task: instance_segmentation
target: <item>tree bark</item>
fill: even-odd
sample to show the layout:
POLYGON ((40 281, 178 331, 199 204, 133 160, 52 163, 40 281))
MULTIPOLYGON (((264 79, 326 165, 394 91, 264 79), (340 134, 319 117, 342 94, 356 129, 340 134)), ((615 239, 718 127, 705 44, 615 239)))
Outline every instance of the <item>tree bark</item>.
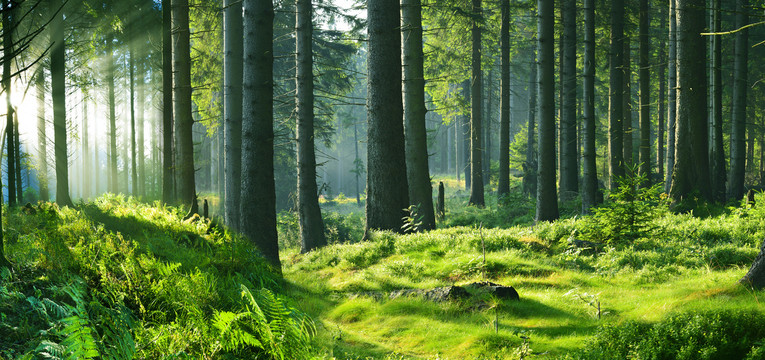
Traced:
POLYGON ((640 139, 639 162, 639 173, 650 180, 651 174, 651 129, 650 106, 650 84, 649 61, 650 48, 649 37, 650 15, 649 11, 648 0, 640 0, 639 25, 639 105, 640 139))
POLYGON ((595 139, 596 133, 595 106, 594 98, 595 92, 595 72, 596 68, 595 63, 595 0, 584 0, 584 24, 585 28, 584 35, 584 63, 583 86, 583 118, 584 126, 583 175, 582 213, 586 214, 589 213, 591 208, 597 204, 598 181, 597 177, 596 158, 596 143, 595 139))
MULTIPOLYGON (((666 66, 658 65, 658 81, 659 85, 658 100, 657 143, 657 152, 656 156, 657 160, 657 171, 656 182, 664 182, 665 176, 665 138, 666 104, 667 97, 664 95, 667 89, 666 76, 666 66)), ((660 36, 658 57, 659 55, 659 64, 664 64, 667 60, 665 49, 666 44, 665 37, 660 36)), ((663 9, 667 8, 660 8, 661 28, 666 28, 667 17, 663 9)))
POLYGON ((118 193, 117 145, 116 142, 117 137, 116 124, 116 110, 115 87, 115 69, 113 43, 113 35, 110 31, 106 38, 107 85, 108 89, 109 123, 109 185, 108 190, 113 193, 118 193))
POLYGON ((742 279, 738 282, 747 285, 755 289, 760 289, 765 288, 765 242, 764 240, 761 246, 760 251, 753 262, 749 270, 742 279))
POLYGON ((318 190, 316 180, 316 167, 314 133, 314 90, 312 36, 313 30, 312 18, 313 8, 310 0, 296 0, 296 75, 297 117, 297 164, 298 208, 300 232, 303 253, 325 246, 324 226, 318 200, 318 190))
POLYGON ((509 48, 510 7, 509 0, 500 0, 501 12, 500 47, 501 55, 500 104, 500 123, 499 146, 499 173, 497 194, 500 198, 505 195, 509 194, 509 155, 510 133, 510 63, 509 48))
MULTIPOLYGON (((712 123, 713 157, 711 164, 713 169, 712 182, 714 197, 717 201, 724 201, 726 196, 726 163, 725 158, 722 110, 722 95, 723 89, 721 68, 722 48, 720 41, 720 36, 711 36, 712 50, 712 99, 712 123)), ((712 11, 712 32, 719 32, 721 28, 721 8, 722 4, 721 0, 712 0, 714 4, 712 11)))
POLYGON ((677 29, 676 6, 676 0, 669 0, 669 34, 668 67, 668 96, 667 137, 667 147, 665 193, 669 193, 672 183, 673 172, 675 163, 676 113, 677 115, 677 29))
POLYGON ((670 195, 675 201, 679 201, 696 191, 706 200, 712 201, 709 167, 708 138, 707 97, 707 83, 706 76, 699 76, 705 73, 705 65, 706 43, 700 34, 704 31, 705 23, 704 18, 705 0, 677 0, 677 73, 678 78, 677 97, 676 150, 673 180, 670 195))
POLYGON ((610 76, 609 91, 609 163, 610 187, 612 190, 618 188, 617 178, 624 175, 624 159, 623 148, 624 144, 623 121, 624 71, 623 67, 624 61, 624 0, 613 0, 611 4, 610 62, 609 69, 610 76))
POLYGON ((174 169, 173 124, 173 96, 172 91, 173 85, 172 47, 171 0, 162 0, 162 189, 162 201, 166 204, 170 204, 175 202, 175 192, 174 185, 175 173, 174 169))
POLYGON ((482 0, 472 0, 472 8, 473 16, 471 32, 472 44, 471 81, 471 107, 470 136, 471 182, 469 204, 481 207, 485 205, 484 196, 484 188, 482 158, 483 148, 481 135, 482 123, 482 103, 483 105, 482 88, 481 49, 482 46, 480 18, 482 18, 482 0))
POLYGON ((368 120, 368 141, 366 223, 366 238, 372 229, 390 230, 396 232, 402 232, 402 219, 409 204, 403 126, 403 106, 401 96, 401 55, 401 41, 398 3, 382 0, 368 0, 368 94, 367 98, 368 120))
POLYGON ((243 55, 242 2, 238 0, 224 0, 224 110, 225 154, 225 217, 227 225, 234 229, 240 229, 241 164, 242 128, 242 67, 243 55))
MULTIPOLYGON (((631 31, 627 30, 627 25, 625 25, 624 47, 623 58, 624 63, 623 68, 623 94, 622 98, 623 104, 622 108, 623 114, 622 120, 623 128, 623 159, 625 166, 625 172, 628 167, 633 166, 634 161, 632 115, 632 92, 631 83, 632 79, 631 56, 631 43, 630 39, 631 31)), ((629 8, 629 5, 627 5, 626 12, 629 8)))
POLYGON ((407 180, 409 184, 409 195, 410 203, 418 207, 418 215, 422 216, 422 224, 419 230, 430 230, 435 229, 435 218, 431 183, 428 165, 428 156, 425 101, 423 59, 421 0, 402 0, 401 6, 403 54, 402 62, 403 68, 403 95, 407 180))
MULTIPOLYGON (((138 184, 137 167, 136 130, 135 94, 135 57, 136 53, 135 46, 135 39, 132 39, 128 44, 129 60, 128 64, 129 70, 129 88, 130 94, 129 98, 130 104, 130 132, 131 162, 131 184, 132 190, 131 192, 133 196, 138 196, 138 184)), ((127 21, 128 27, 127 33, 132 38, 134 34, 132 30, 131 21, 127 21)))
POLYGON ((188 0, 172 0, 172 22, 174 31, 173 38, 173 55, 174 79, 173 83, 175 127, 176 165, 178 180, 178 195, 181 203, 191 207, 196 195, 193 141, 192 136, 192 126, 194 121, 192 117, 191 88, 189 6, 188 0))
POLYGON ((577 126, 576 107, 577 103, 576 56, 576 0, 563 0, 561 10, 563 25, 562 40, 561 93, 561 147, 560 151, 561 155, 560 193, 562 201, 573 198, 578 192, 579 169, 577 159, 578 155, 577 138, 577 126))
MULTIPOLYGON (((17 202, 16 193, 16 166, 17 150, 15 144, 14 111, 11 99, 11 64, 14 57, 13 52, 13 48, 12 31, 3 31, 3 69, 2 86, 5 93, 6 101, 6 121, 7 157, 8 201, 9 207, 15 207, 17 202)), ((12 22, 12 15, 15 11, 15 7, 11 8, 10 0, 2 0, 2 17, 3 29, 10 29, 13 27, 12 22)))
MULTIPOLYGON (((747 86, 748 36, 748 29, 743 29, 735 33, 734 78, 732 102, 731 141, 730 148, 731 153, 730 164, 731 168, 729 182, 728 197, 732 199, 741 199, 744 193, 744 189, 746 162, 746 116, 747 86)), ((747 0, 736 0, 736 7, 735 28, 740 29, 748 23, 748 16, 746 12, 747 0)))
POLYGON ((82 110, 82 196, 81 194, 82 199, 86 199, 90 197, 92 186, 88 178, 88 176, 93 170, 90 165, 88 119, 88 103, 85 89, 83 87, 82 110))
POLYGON ((532 52, 532 56, 529 86, 529 100, 527 130, 527 138, 526 159, 524 165, 524 176, 523 181, 524 193, 528 194, 532 196, 536 196, 537 190, 537 172, 538 168, 537 159, 537 153, 535 150, 535 131, 537 100, 537 95, 538 85, 536 56, 532 52))
MULTIPOLYGON (((62 9, 55 14, 51 22, 50 34, 51 50, 50 48, 51 82, 53 109, 54 138, 56 167, 56 201, 59 206, 73 206, 69 193, 68 174, 68 167, 66 105, 65 70, 64 18, 62 9)), ((53 9, 59 10, 60 0, 53 5, 53 9)))
POLYGON ((242 141, 242 176, 240 204, 240 227, 243 235, 254 243, 277 272, 281 273, 276 222, 276 203, 274 173, 273 90, 273 32, 274 10, 272 0, 244 0, 243 5, 244 14, 243 19, 243 94, 242 141))
POLYGON ((538 159, 536 221, 552 221, 559 217, 557 198, 556 179, 555 141, 554 56, 554 0, 538 0, 538 37, 537 46, 538 50, 539 122, 539 133, 538 142, 539 146, 538 159))
POLYGON ((45 102, 45 74, 44 67, 41 63, 38 67, 35 77, 35 82, 38 100, 37 114, 38 118, 38 156, 40 162, 38 170, 39 195, 41 201, 49 201, 48 178, 47 126, 45 116, 46 105, 45 102))

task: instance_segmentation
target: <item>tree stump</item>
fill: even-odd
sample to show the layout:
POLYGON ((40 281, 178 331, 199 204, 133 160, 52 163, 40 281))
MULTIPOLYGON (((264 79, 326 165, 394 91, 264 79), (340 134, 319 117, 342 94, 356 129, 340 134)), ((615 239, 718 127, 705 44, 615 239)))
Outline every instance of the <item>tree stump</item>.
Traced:
POLYGON ((209 219, 209 211, 208 200, 206 199, 204 199, 203 210, 203 216, 205 219, 209 219))
POLYGON ((438 192, 437 205, 437 215, 440 220, 444 220, 443 219, 445 215, 445 201, 444 186, 443 181, 439 182, 438 192))
POLYGON ((750 286, 755 289, 760 289, 765 288, 765 241, 763 241, 759 253, 756 257, 747 273, 743 278, 739 280, 739 284, 740 283, 750 286))
POLYGON ((754 189, 749 189, 747 193, 747 204, 753 208, 754 208, 756 204, 755 197, 755 193, 754 189))

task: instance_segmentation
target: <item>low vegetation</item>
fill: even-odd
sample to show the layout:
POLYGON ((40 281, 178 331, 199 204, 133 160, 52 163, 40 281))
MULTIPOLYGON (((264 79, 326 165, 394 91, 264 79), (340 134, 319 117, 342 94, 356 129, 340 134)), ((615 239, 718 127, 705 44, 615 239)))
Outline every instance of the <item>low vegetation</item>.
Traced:
POLYGON ((650 358, 659 359, 762 358, 765 320, 759 300, 762 294, 737 283, 757 254, 765 233, 765 210, 742 205, 719 207, 696 203, 684 214, 670 208, 657 191, 625 183, 604 208, 584 217, 576 216, 576 199, 562 208, 571 215, 557 222, 532 224, 533 201, 522 195, 516 182, 516 192, 504 199, 491 199, 485 209, 464 206, 467 195, 452 185, 447 188, 447 214, 435 231, 402 235, 379 231, 362 243, 363 208, 354 201, 325 201, 323 205, 329 246, 306 254, 300 254, 296 216, 288 211, 278 216, 284 279, 273 274, 247 241, 201 218, 183 222, 181 210, 107 194, 86 204, 60 209, 49 203, 9 210, 4 226, 6 250, 14 269, 0 273, 0 359, 174 358, 213 359, 255 358, 274 359, 499 359, 534 358, 597 359, 650 358), (432 301, 416 296, 389 297, 392 292, 403 289, 432 289, 485 281, 512 286, 519 292, 521 301, 503 300, 468 286, 469 296, 458 300, 432 301), (639 217, 640 227, 622 226, 632 210, 639 217))

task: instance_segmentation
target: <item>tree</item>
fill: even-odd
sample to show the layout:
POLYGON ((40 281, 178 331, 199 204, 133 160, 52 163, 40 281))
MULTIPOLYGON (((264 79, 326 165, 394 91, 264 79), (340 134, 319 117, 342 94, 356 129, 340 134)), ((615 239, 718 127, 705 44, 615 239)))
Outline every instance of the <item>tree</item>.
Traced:
MULTIPOLYGON (((500 56, 501 60, 500 99, 500 123, 499 170, 499 174, 497 194, 500 197, 509 193, 509 164, 510 124, 510 49, 509 41, 510 13, 510 7, 509 0, 500 0, 501 13, 500 56)), ((530 147, 531 143, 526 145, 530 147)))
POLYGON ((197 213, 197 208, 192 130, 193 121, 192 114, 191 91, 190 35, 189 20, 189 0, 172 0, 172 26, 174 30, 173 43, 173 83, 174 107, 173 111, 175 126, 176 165, 178 180, 178 196, 181 202, 188 205, 193 213, 197 213))
POLYGON ((238 0, 224 0, 224 104, 225 162, 225 217, 227 225, 234 229, 239 229, 240 221, 239 217, 240 209, 241 183, 241 152, 242 140, 241 136, 242 122, 242 64, 243 60, 242 25, 242 2, 238 0))
POLYGON ((555 149, 554 78, 554 0, 538 0, 538 38, 537 42, 538 54, 538 85, 539 89, 538 110, 539 115, 538 158, 538 167, 536 205, 536 221, 551 221, 557 219, 559 215, 557 202, 555 149))
POLYGON ((53 114, 56 173, 56 202, 61 206, 73 206, 69 193, 68 174, 68 158, 66 108, 65 67, 64 18, 63 9, 60 5, 62 0, 56 0, 52 8, 55 13, 50 23, 50 43, 51 85, 53 108, 53 114))
POLYGON ((368 81, 367 112, 368 129, 367 138, 367 167, 366 238, 372 229, 390 230, 396 232, 402 232, 402 219, 406 214, 403 210, 409 206, 408 185, 406 174, 405 147, 403 128, 403 107, 401 95, 401 41, 398 3, 384 0, 369 0, 367 4, 368 38, 368 81))
POLYGON ((243 235, 254 243, 277 272, 281 273, 276 222, 276 204, 274 170, 273 93, 273 30, 274 8, 271 0, 243 0, 243 47, 242 136, 242 165, 240 229, 243 235))
POLYGON ((579 172, 577 160, 578 154, 576 107, 577 101, 576 91, 577 87, 576 74, 576 0, 563 0, 561 11, 563 26, 562 38, 561 89, 561 123, 560 140, 562 145, 560 151, 561 157, 560 161, 561 165, 560 184, 561 199, 565 201, 578 192, 578 184, 579 172))
MULTIPOLYGON (((711 94, 712 128, 713 134, 711 135, 713 144, 711 165, 712 167, 712 183, 714 196, 717 201, 725 201, 726 191, 726 163, 725 158, 722 110, 722 95, 723 91, 722 76, 722 47, 720 43, 720 36, 711 36, 712 72, 710 79, 711 81, 711 94)), ((721 28, 721 0, 711 0, 714 4, 712 10, 712 32, 719 32, 721 28)))
MULTIPOLYGON (((133 196, 138 196, 138 184, 137 163, 136 135, 135 86, 135 58, 136 54, 135 43, 135 39, 130 39, 128 46, 128 54, 129 58, 128 62, 129 86, 130 97, 129 95, 130 107, 130 137, 131 159, 131 186, 133 196)), ((133 30, 133 20, 129 20, 127 23, 127 29, 128 37, 132 38, 135 34, 133 30)))
POLYGON ((744 193, 744 186, 746 162, 746 128, 747 74, 748 44, 748 29, 742 27, 748 24, 748 17, 746 12, 747 0, 736 0, 736 7, 735 28, 741 30, 736 32, 735 39, 734 70, 734 78, 732 102, 731 140, 730 149, 730 167, 728 197, 732 199, 740 199, 744 193))
POLYGON ((174 179, 173 132, 173 106, 172 101, 173 97, 172 92, 173 85, 172 73, 173 69, 172 64, 172 45, 171 0, 162 0, 161 4, 162 6, 162 199, 164 203, 173 203, 175 199, 174 179))
POLYGON ((623 99, 624 85, 623 81, 624 75, 623 71, 624 45, 624 0, 613 0, 611 5, 610 61, 609 68, 610 79, 609 84, 609 160, 610 188, 614 191, 618 186, 616 179, 624 175, 623 138, 623 99))
POLYGON ((584 22, 585 27, 584 36, 584 63, 583 86, 583 120, 584 132, 583 139, 584 147, 582 156, 583 176, 582 213, 589 213, 590 209, 597 204, 598 181, 597 177, 596 160, 596 148, 595 137, 596 133, 595 104, 594 98, 595 92, 595 0, 584 0, 584 13, 585 17, 584 22))
POLYGON ((21 184, 16 184, 16 160, 19 155, 15 144, 14 111, 11 101, 11 60, 15 57, 13 53, 12 24, 12 16, 15 11, 15 6, 11 7, 10 0, 2 0, 3 46, 3 69, 2 86, 6 96, 6 133, 7 143, 8 197, 9 207, 13 207, 17 204, 16 189, 21 184))
POLYGON ((471 31, 472 45, 471 78, 471 107, 470 130, 470 152, 471 174, 471 182, 469 204, 481 207, 485 205, 484 196, 484 187, 483 176, 482 155, 483 149, 481 140, 482 118, 482 81, 481 58, 481 31, 482 11, 482 0, 472 0, 472 9, 473 15, 471 31))
POLYGON ((531 59, 531 70, 529 73, 529 82, 528 87, 529 91, 528 106, 527 141, 526 155, 524 165, 524 171, 523 184, 524 192, 532 196, 536 196, 537 190, 537 172, 538 168, 537 157, 537 152, 535 152, 535 128, 536 118, 537 100, 538 82, 537 75, 538 75, 536 59, 536 54, 532 50, 531 59))
POLYGON ((425 105, 423 57, 421 0, 402 0, 401 8, 403 49, 403 103, 405 130, 406 164, 410 203, 418 207, 418 215, 422 216, 422 225, 419 229, 426 230, 435 229, 436 225, 428 163, 427 132, 425 122, 426 109, 425 105))
POLYGON ((37 109, 38 123, 38 153, 40 163, 38 166, 38 178, 40 201, 49 201, 48 180, 48 167, 47 144, 47 128, 45 116, 46 103, 45 102, 45 73, 43 65, 39 65, 35 77, 35 83, 37 94, 38 105, 37 109))
POLYGON ((677 99, 677 33, 676 0, 669 0, 669 29, 668 62, 668 90, 667 141, 666 173, 665 186, 665 192, 669 193, 671 188, 674 165, 675 165, 675 150, 677 99))
POLYGON ((118 162, 117 147, 116 112, 115 85, 115 80, 114 41, 113 33, 109 29, 106 39, 106 60, 107 64, 106 77, 108 93, 109 119, 109 148, 108 152, 109 168, 109 192, 118 193, 118 171, 117 166, 118 162))
MULTIPOLYGON (((657 148, 656 159, 657 171, 656 182, 665 182, 665 141, 666 121, 665 117, 667 113, 666 104, 667 97, 665 96, 667 88, 666 75, 667 67, 659 65, 658 68, 658 74, 659 84, 657 134, 657 148)), ((666 43, 666 37, 661 36, 659 44, 658 59, 659 64, 664 64, 667 60, 665 49, 666 43)), ((667 27, 666 23, 668 17, 665 12, 667 8, 660 8, 660 28, 663 29, 667 27)))
POLYGON ((313 11, 311 0, 296 0, 296 86, 297 108, 297 152, 298 214, 302 247, 304 253, 326 245, 326 239, 324 235, 324 226, 318 200, 318 190, 316 182, 316 166, 314 136, 314 98, 313 51, 312 42, 313 26, 312 19, 313 11))
POLYGON ((701 35, 704 29, 704 18, 705 4, 704 0, 676 0, 677 20, 677 104, 675 165, 670 195, 676 201, 680 201, 696 191, 705 199, 711 201, 712 197, 710 180, 708 147, 707 88, 706 76, 698 76, 705 73, 705 56, 699 54, 706 54, 706 44, 701 35))
POLYGON ((639 23, 639 105, 640 139, 639 162, 639 173, 650 180, 651 166, 651 150, 650 146, 651 138, 650 97, 650 84, 649 61, 650 46, 649 41, 649 32, 650 18, 648 0, 640 0, 639 23))

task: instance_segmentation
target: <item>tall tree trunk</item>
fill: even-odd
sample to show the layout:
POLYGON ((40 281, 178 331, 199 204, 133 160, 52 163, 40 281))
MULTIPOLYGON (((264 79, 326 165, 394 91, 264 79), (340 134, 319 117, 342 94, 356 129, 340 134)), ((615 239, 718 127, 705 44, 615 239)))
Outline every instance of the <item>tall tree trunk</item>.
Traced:
POLYGON ((526 159, 524 165, 524 176, 523 180, 524 186, 524 193, 528 194, 532 196, 536 196, 537 190, 537 172, 538 168, 537 157, 537 153, 535 145, 535 128, 536 118, 537 100, 538 82, 537 75, 538 75, 535 51, 532 50, 531 65, 529 88, 527 134, 527 138, 526 159))
POLYGON ((421 230, 430 230, 436 227, 432 191, 428 163, 426 115, 424 84, 422 29, 421 0, 402 0, 401 8, 403 53, 403 96, 407 179, 409 186, 409 197, 410 203, 418 207, 418 215, 422 216, 421 230))
MULTIPOLYGON (((15 174, 16 166, 17 150, 15 145, 14 118, 14 111, 11 99, 12 95, 11 82, 11 64, 14 57, 13 48, 12 31, 3 31, 3 70, 2 85, 6 98, 6 121, 7 157, 8 201, 10 207, 15 207, 17 202, 16 195, 16 187, 17 187, 15 174)), ((10 29, 13 27, 12 22, 12 14, 15 7, 11 8, 10 0, 2 0, 3 7, 2 16, 3 29, 10 29)))
MULTIPOLYGON (((720 41, 720 36, 711 36, 712 48, 712 99, 712 121, 713 157, 711 164, 713 169, 712 180, 715 201, 724 201, 726 196, 726 166, 723 136, 722 99, 723 86, 722 81, 722 73, 721 69, 722 65, 722 47, 720 41)), ((719 32, 721 29, 721 8, 722 4, 721 0, 712 0, 714 5, 712 10, 712 32, 719 32)))
MULTIPOLYGON (((462 161, 465 183, 465 190, 470 192, 472 179, 471 174, 471 162, 470 133, 471 129, 470 124, 470 119, 468 115, 464 115, 460 117, 462 118, 461 127, 462 161)), ((462 82, 463 97, 466 103, 471 103, 471 94, 470 85, 471 81, 469 79, 462 82)))
POLYGON ((510 5, 509 0, 500 0, 501 14, 500 44, 501 58, 500 100, 500 119, 499 150, 499 170, 498 187, 497 192, 499 197, 509 194, 509 164, 510 124, 510 62, 509 49, 510 5))
POLYGON ((536 221, 551 221, 559 218, 556 184, 555 134, 554 63, 554 0, 538 0, 538 45, 539 107, 538 168, 536 208, 536 221))
MULTIPOLYGON (((61 206, 73 206, 69 193, 68 174, 67 130, 66 111, 65 66, 64 21, 63 10, 59 10, 54 16, 51 22, 50 34, 51 50, 50 48, 51 85, 53 108, 53 115, 56 170, 56 181, 57 185, 56 196, 56 202, 61 206)), ((58 10, 60 1, 58 0, 52 8, 58 10)))
POLYGON ((485 97, 486 108, 484 109, 483 122, 483 145, 484 143, 483 152, 483 158, 482 162, 483 166, 483 178, 484 188, 490 184, 491 161, 492 145, 492 135, 491 131, 492 119, 493 81, 494 71, 492 68, 488 74, 488 84, 484 84, 483 88, 486 92, 485 97))
POLYGON ((677 35, 676 0, 669 0, 669 34, 668 67, 668 96, 667 137, 667 148, 665 192, 669 193, 671 188, 675 162, 676 114, 677 116, 677 35))
POLYGON ((395 232, 402 232, 402 218, 405 214, 403 210, 409 205, 403 125, 403 106, 400 94, 401 88, 401 57, 397 55, 401 50, 401 41, 398 3, 384 0, 368 0, 368 94, 367 98, 368 120, 368 139, 366 223, 367 238, 371 229, 391 230, 395 232))
MULTIPOLYGON (((623 119, 622 121, 624 134, 623 137, 623 161, 626 166, 632 166, 634 162, 632 114, 632 92, 631 83, 632 79, 631 58, 631 43, 630 39, 631 31, 625 29, 623 58, 624 62, 623 69, 623 79, 624 83, 622 101, 623 99, 623 119)), ((626 10, 629 9, 629 4, 626 10)))
POLYGON ((113 44, 113 35, 111 32, 107 35, 106 42, 107 81, 108 93, 109 119, 109 154, 108 158, 109 162, 109 184, 108 191, 114 193, 118 192, 117 144, 116 115, 115 80, 115 68, 113 44))
POLYGON ((225 217, 227 225, 234 229, 239 229, 240 221, 241 171, 241 153, 242 139, 241 135, 242 121, 242 63, 243 59, 242 26, 242 3, 238 0, 224 0, 224 7, 224 92, 225 172, 225 217))
POLYGON ((174 203, 176 198, 175 193, 174 181, 175 177, 174 163, 173 130, 173 96, 172 92, 173 84, 172 41, 171 0, 162 0, 162 201, 165 203, 174 203))
POLYGON ((472 43, 471 82, 471 118, 470 122, 471 182, 469 204, 481 207, 485 205, 484 196, 484 190, 482 156, 483 148, 481 140, 482 120, 482 81, 481 58, 481 49, 482 45, 481 38, 482 0, 472 0, 472 8, 473 16, 471 32, 472 43))
MULTIPOLYGON (((741 199, 744 193, 745 172, 746 164, 746 116, 747 86, 748 36, 748 29, 743 29, 735 33, 734 76, 733 92, 732 101, 731 142, 730 146, 731 152, 730 164, 731 168, 729 182, 728 197, 732 199, 741 199)), ((736 7, 735 28, 739 29, 748 24, 747 0, 736 0, 736 7)))
POLYGON ((577 87, 576 74, 576 0, 563 0, 561 12, 563 23, 562 42, 561 95, 561 150, 561 163, 560 186, 561 200, 567 200, 573 198, 578 191, 579 170, 577 160, 578 155, 577 138, 577 118, 576 114, 577 96, 576 91, 577 87))
POLYGON ((93 169, 90 165, 89 142, 88 119, 88 103, 86 94, 83 88, 82 119, 82 177, 82 198, 86 199, 90 197, 92 186, 89 181, 88 176, 93 169))
POLYGON ((38 123, 38 149, 39 165, 38 172, 39 194, 41 201, 49 201, 48 178, 47 126, 45 116, 45 111, 47 107, 45 101, 45 73, 43 65, 39 65, 35 77, 35 82, 37 94, 38 105, 37 109, 38 123))
MULTIPOLYGON (((129 69, 130 113, 130 126, 131 170, 131 184, 133 196, 138 196, 138 180, 137 167, 136 130, 135 93, 135 58, 136 52, 134 44, 136 43, 134 39, 129 42, 129 60, 128 65, 129 69)), ((128 32, 130 38, 134 36, 131 25, 128 25, 128 32)), ((132 23, 129 20, 128 24, 132 23)))
POLYGON ((593 206, 597 205, 597 200, 598 184, 596 162, 596 142, 595 138, 596 134, 595 103, 594 99, 595 91, 595 29, 595 0, 584 0, 584 24, 585 28, 584 35, 584 47, 583 102, 584 133, 583 168, 583 177, 582 212, 587 214, 593 206))
POLYGON ((624 85, 624 0, 613 0, 611 4, 610 64, 609 69, 610 76, 609 89, 609 160, 610 188, 615 189, 618 187, 617 178, 624 175, 624 159, 623 148, 624 144, 623 107, 624 85))
POLYGON ((192 116, 191 89, 189 8, 189 0, 172 0, 172 22, 174 31, 173 42, 173 62, 174 74, 173 83, 175 127, 176 165, 178 180, 178 196, 181 203, 187 205, 193 210, 196 200, 194 157, 192 133, 192 126, 194 121, 192 116))
POLYGON ((311 0, 296 0, 296 85, 297 107, 297 173, 298 209, 301 240, 302 245, 301 252, 307 252, 326 245, 322 216, 318 200, 318 190, 316 180, 316 167, 314 133, 314 90, 312 36, 313 30, 312 17, 313 11, 311 0))
POLYGON ((137 125, 136 129, 137 133, 137 158, 138 162, 137 166, 138 180, 138 191, 137 195, 142 199, 146 199, 146 185, 147 181, 146 176, 145 162, 146 158, 145 149, 145 97, 145 51, 142 49, 138 49, 139 58, 136 64, 137 74, 137 87, 136 92, 138 100, 137 104, 136 119, 137 125))
POLYGON ((23 183, 21 175, 21 168, 22 166, 21 159, 23 155, 21 149, 20 143, 19 128, 19 120, 17 115, 14 119, 14 137, 14 144, 16 156, 15 159, 15 165, 16 191, 16 195, 15 193, 17 203, 19 204, 23 203, 23 183))
POLYGON ((649 56, 650 52, 649 34, 650 18, 648 0, 640 0, 639 25, 639 99, 640 144, 639 157, 640 174, 645 176, 648 181, 651 175, 651 146, 650 89, 649 56))
POLYGON ((677 50, 678 68, 676 149, 674 174, 670 194, 675 201, 679 201, 696 191, 707 200, 713 200, 710 181, 708 148, 707 87, 706 76, 699 75, 705 73, 705 65, 706 43, 700 34, 704 31, 705 0, 677 0, 677 50))
POLYGON ((243 235, 255 244, 277 272, 281 273, 276 222, 276 203, 274 173, 273 90, 273 30, 274 10, 272 0, 243 0, 243 33, 243 57, 242 167, 240 227, 243 235))
MULTIPOLYGON (((659 90, 658 95, 658 110, 657 133, 657 173, 656 182, 663 182, 665 178, 664 169, 665 171, 665 132, 666 98, 665 94, 667 89, 665 80, 666 78, 666 66, 658 65, 659 90)), ((659 64, 665 64, 667 60, 665 49, 666 44, 665 37, 660 36, 658 57, 659 55, 659 64)), ((667 16, 665 12, 665 8, 660 8, 661 29, 666 28, 667 16)))

